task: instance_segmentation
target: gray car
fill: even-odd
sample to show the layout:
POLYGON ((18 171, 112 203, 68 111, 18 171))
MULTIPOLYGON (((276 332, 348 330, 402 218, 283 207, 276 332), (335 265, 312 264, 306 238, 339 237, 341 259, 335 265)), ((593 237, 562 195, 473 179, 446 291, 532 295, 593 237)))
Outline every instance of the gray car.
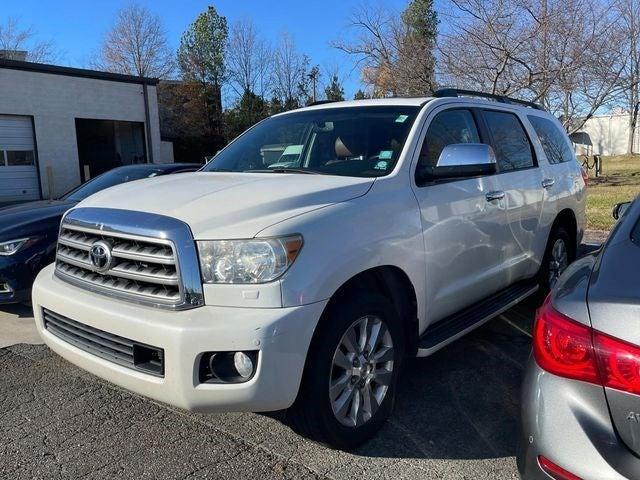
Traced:
POLYGON ((640 478, 640 197, 632 204, 616 208, 613 216, 621 218, 602 249, 577 261, 565 271, 552 293, 537 313, 533 336, 533 351, 524 380, 522 401, 522 435, 518 458, 518 467, 524 479, 597 479, 640 478))

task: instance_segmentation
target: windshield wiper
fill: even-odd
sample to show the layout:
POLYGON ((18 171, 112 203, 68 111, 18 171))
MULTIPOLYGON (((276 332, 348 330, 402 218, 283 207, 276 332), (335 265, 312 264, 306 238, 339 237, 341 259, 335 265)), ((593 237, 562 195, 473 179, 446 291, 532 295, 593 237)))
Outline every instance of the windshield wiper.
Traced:
POLYGON ((274 168, 272 169, 249 170, 245 170, 245 172, 252 173, 290 173, 311 174, 323 174, 325 173, 309 169, 293 168, 274 168))

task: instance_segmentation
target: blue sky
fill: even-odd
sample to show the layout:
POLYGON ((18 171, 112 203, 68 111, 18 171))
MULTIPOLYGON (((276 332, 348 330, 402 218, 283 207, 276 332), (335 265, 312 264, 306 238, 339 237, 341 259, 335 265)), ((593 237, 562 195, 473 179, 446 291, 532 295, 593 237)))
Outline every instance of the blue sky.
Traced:
MULTIPOLYGON (((161 17, 172 45, 177 48, 181 34, 200 12, 211 4, 232 23, 240 17, 251 17, 264 38, 275 41, 282 31, 287 31, 292 35, 301 51, 308 54, 314 63, 331 70, 339 67, 344 78, 347 95, 351 96, 359 86, 359 72, 352 72, 352 60, 330 47, 329 43, 339 37, 351 35, 353 30, 346 30, 349 13, 358 4, 358 0, 324 0, 320 2, 293 0, 221 0, 215 1, 181 0, 139 0, 138 3, 145 5, 161 17)), ((4 23, 8 17, 17 18, 22 26, 32 26, 42 40, 53 40, 61 54, 60 63, 80 67, 86 67, 93 52, 97 50, 104 33, 112 23, 116 11, 126 5, 129 1, 45 0, 1 0, 0 23, 4 23)), ((406 0, 384 0, 384 4, 399 9, 405 8, 406 0)))

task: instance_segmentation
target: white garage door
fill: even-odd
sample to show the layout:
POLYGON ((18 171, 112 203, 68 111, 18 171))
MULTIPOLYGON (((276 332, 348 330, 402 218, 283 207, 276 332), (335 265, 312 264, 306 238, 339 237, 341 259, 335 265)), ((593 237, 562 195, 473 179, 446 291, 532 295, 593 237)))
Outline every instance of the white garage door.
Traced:
POLYGON ((27 200, 34 200, 39 198, 39 190, 38 177, 35 162, 35 151, 31 118, 22 116, 0 115, 0 202, 27 200))

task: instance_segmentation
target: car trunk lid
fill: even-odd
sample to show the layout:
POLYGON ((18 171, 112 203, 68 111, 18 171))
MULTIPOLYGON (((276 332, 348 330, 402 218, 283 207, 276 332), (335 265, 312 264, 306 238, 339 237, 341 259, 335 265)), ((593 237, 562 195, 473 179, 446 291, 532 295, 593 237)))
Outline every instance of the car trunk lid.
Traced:
MULTIPOLYGON (((630 393, 634 384, 640 388, 640 363, 632 362, 632 355, 640 355, 640 284, 638 274, 640 270, 640 246, 633 243, 629 236, 615 240, 614 245, 609 244, 602 254, 591 278, 588 296, 588 304, 592 325, 595 330, 594 339, 596 347, 600 349, 600 373, 604 380, 604 371, 607 371, 608 378, 617 378, 618 388, 605 387, 605 392, 614 424, 622 440, 631 450, 640 455, 640 396, 638 392, 630 393), (616 354, 604 353, 608 350, 616 354), (598 332, 606 334, 601 336, 598 332)), ((610 381, 604 383, 611 385, 610 381)))

